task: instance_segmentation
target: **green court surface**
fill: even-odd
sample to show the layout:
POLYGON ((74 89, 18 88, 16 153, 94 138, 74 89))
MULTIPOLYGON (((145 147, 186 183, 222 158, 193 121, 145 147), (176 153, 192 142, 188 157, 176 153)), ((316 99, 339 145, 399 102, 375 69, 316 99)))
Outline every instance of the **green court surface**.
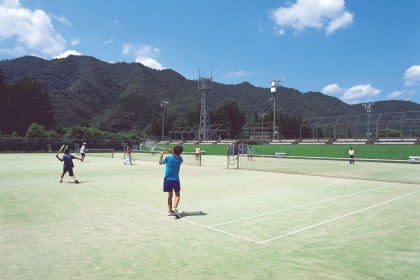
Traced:
POLYGON ((74 171, 80 183, 76 184, 66 175, 63 183, 58 183, 62 165, 53 154, 0 154, 0 279, 420 279, 420 184, 289 174, 252 170, 228 169, 226 156, 202 156, 202 165, 186 164, 181 167, 181 199, 178 209, 184 212, 181 219, 167 216, 167 196, 162 190, 164 168, 155 161, 137 159, 133 165, 124 165, 122 155, 94 157, 88 154, 85 162, 75 161, 74 171))

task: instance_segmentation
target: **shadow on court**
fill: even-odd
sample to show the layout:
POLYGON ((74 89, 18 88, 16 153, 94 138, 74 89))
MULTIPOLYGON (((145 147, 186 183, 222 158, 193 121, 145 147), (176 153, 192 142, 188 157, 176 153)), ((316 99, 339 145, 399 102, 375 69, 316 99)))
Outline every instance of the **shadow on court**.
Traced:
POLYGON ((180 213, 181 218, 182 217, 193 216, 203 216, 208 214, 201 211, 192 211, 188 212, 182 211, 184 212, 180 213))

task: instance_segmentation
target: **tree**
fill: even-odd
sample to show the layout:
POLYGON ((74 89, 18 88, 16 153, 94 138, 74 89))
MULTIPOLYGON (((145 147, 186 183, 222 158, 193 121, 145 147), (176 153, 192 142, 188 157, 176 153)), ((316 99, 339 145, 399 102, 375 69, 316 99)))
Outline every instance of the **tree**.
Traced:
POLYGON ((284 113, 280 113, 276 115, 277 122, 276 122, 279 127, 279 133, 285 138, 298 138, 300 137, 301 129, 300 127, 303 121, 301 117, 291 117, 288 115, 284 113))
POLYGON ((26 138, 46 138, 47 132, 44 126, 40 125, 36 123, 32 123, 31 126, 30 124, 26 133, 26 138))
POLYGON ((26 132, 28 127, 34 122, 47 127, 51 127, 54 123, 54 117, 53 108, 50 102, 48 93, 42 84, 35 78, 25 78, 16 82, 9 87, 9 99, 10 121, 14 130, 15 130, 22 135, 26 132))
POLYGON ((162 119, 160 118, 156 119, 155 117, 154 119, 152 119, 151 123, 149 123, 144 130, 144 134, 145 134, 148 136, 153 138, 158 136, 161 135, 161 129, 162 119))
POLYGON ((11 132, 11 130, 8 124, 8 120, 10 119, 9 112, 9 99, 6 85, 4 79, 3 71, 1 67, 0 68, 0 130, 4 132, 5 133, 11 132))
POLYGON ((225 100, 223 104, 219 107, 212 111, 210 115, 210 122, 213 124, 223 124, 225 129, 231 131, 231 137, 233 138, 237 136, 241 133, 242 128, 246 122, 246 117, 244 111, 240 109, 238 105, 233 101, 225 100))
POLYGON ((65 131, 64 138, 69 139, 84 139, 85 131, 88 129, 85 127, 83 127, 79 125, 69 128, 66 132, 65 131))

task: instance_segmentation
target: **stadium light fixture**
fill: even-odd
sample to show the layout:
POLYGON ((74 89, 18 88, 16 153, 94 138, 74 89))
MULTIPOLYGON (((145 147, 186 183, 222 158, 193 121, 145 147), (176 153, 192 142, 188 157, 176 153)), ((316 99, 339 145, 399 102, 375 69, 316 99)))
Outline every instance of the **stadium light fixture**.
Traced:
POLYGON ((285 79, 282 78, 278 78, 280 79, 270 81, 271 87, 271 91, 273 94, 273 139, 277 139, 277 134, 278 134, 276 130, 276 91, 277 87, 280 87, 280 83, 285 79))

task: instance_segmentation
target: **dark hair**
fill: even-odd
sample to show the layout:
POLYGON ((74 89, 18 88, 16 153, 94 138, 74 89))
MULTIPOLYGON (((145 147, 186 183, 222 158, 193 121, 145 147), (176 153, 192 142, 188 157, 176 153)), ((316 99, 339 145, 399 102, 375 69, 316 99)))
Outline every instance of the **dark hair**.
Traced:
POLYGON ((71 149, 67 147, 67 148, 64 149, 64 153, 67 154, 69 154, 70 150, 71 149))
POLYGON ((178 145, 179 146, 175 146, 174 149, 174 154, 179 156, 183 151, 183 147, 178 145))

